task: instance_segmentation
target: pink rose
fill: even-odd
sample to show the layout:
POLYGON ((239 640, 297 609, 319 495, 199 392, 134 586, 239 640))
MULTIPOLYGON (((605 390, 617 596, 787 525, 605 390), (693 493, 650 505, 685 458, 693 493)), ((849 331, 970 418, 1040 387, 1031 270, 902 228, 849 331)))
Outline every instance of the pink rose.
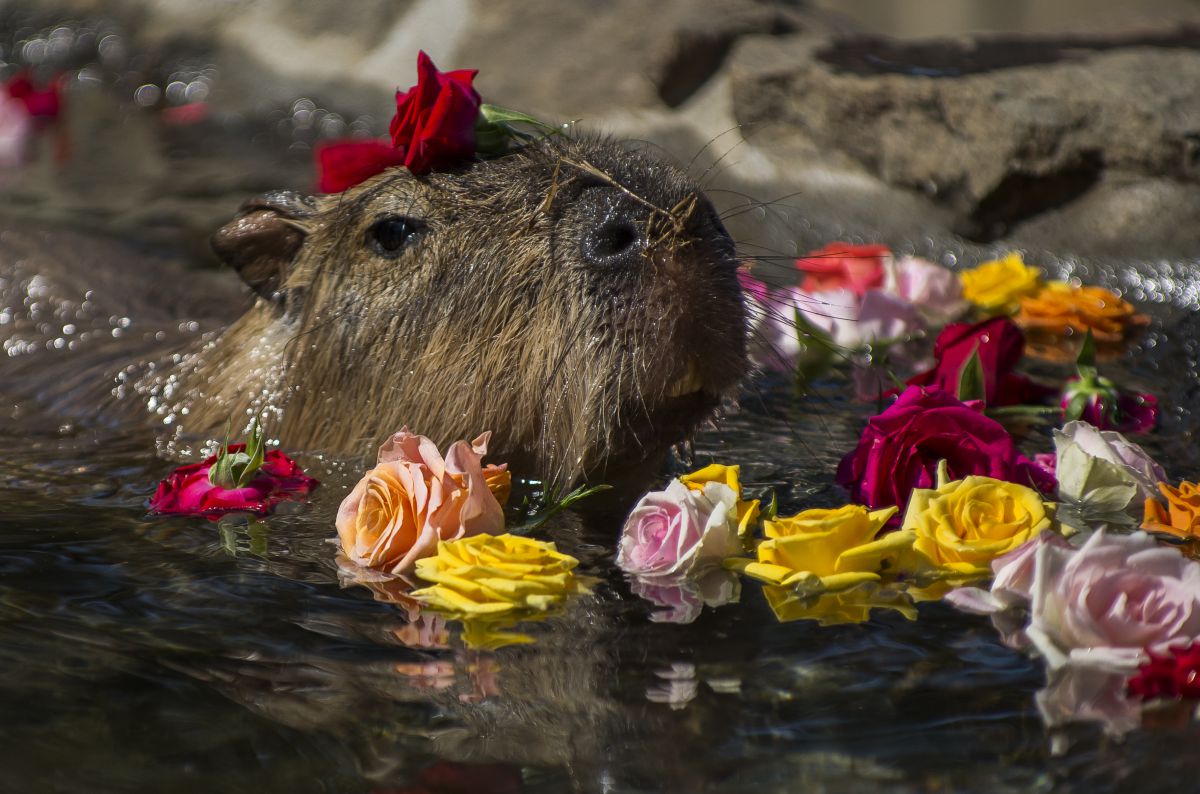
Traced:
POLYGON ((1019 547, 994 559, 991 563, 993 578, 990 590, 971 587, 958 588, 947 594, 944 599, 961 610, 982 614, 990 614, 1011 608, 1027 606, 1031 599, 1031 589, 1034 583, 1037 552, 1043 545, 1050 545, 1062 549, 1074 550, 1063 537, 1054 532, 1042 532, 1019 547))
POLYGON ((844 289, 861 296, 866 290, 880 288, 884 282, 885 264, 892 260, 891 251, 884 245, 854 245, 843 242, 833 242, 796 260, 795 266, 802 274, 801 287, 808 292, 815 292, 844 289))
POLYGON ((894 340, 910 336, 923 328, 914 306, 904 299, 876 289, 869 289, 860 294, 847 289, 811 293, 797 289, 790 296, 797 311, 810 326, 822 332, 838 346, 849 349, 876 342, 894 340))
MULTIPOLYGON (((211 483, 209 473, 218 456, 214 455, 199 463, 179 467, 160 483, 148 506, 151 512, 163 514, 205 516, 212 521, 229 512, 249 512, 260 516, 270 513, 277 504, 286 500, 301 500, 319 485, 318 481, 306 475, 295 462, 278 450, 271 450, 265 453, 262 465, 252 480, 243 488, 225 489, 211 483)), ((246 444, 232 444, 227 448, 230 455, 244 451, 246 444)))
POLYGON ((412 434, 405 427, 381 446, 376 467, 367 473, 340 505, 335 522, 344 554, 354 563, 395 573, 408 573, 418 559, 434 554, 439 540, 451 540, 484 533, 497 534, 504 530, 504 518, 501 506, 489 488, 481 461, 491 434, 486 432, 469 445, 463 440, 452 444, 444 461, 434 443, 427 437, 412 434))
POLYGON ((875 509, 894 505, 902 507, 907 504, 912 488, 934 488, 938 461, 946 460, 951 481, 972 475, 980 475, 1024 485, 1033 485, 1043 491, 1053 488, 1053 481, 1047 481, 1044 473, 1018 452, 1013 439, 1001 425, 983 414, 978 403, 965 404, 944 391, 909 386, 897 401, 880 414, 870 419, 855 449, 843 458, 837 470, 837 482, 849 491, 853 502, 875 509))
POLYGON ((737 531, 737 494, 725 483, 707 482, 702 492, 693 490, 674 479, 665 490, 647 493, 636 505, 624 524, 616 561, 625 572, 646 576, 684 575, 708 567, 715 567, 725 558, 742 553, 737 531))
POLYGON ((790 371, 794 369, 805 345, 796 323, 794 294, 800 292, 794 288, 780 291, 771 291, 761 282, 754 282, 751 289, 746 290, 748 313, 751 319, 753 357, 758 364, 772 370, 781 371, 790 371))
POLYGON ((906 256, 885 265, 884 291, 901 298, 915 305, 921 316, 935 326, 945 325, 965 312, 969 304, 964 300, 960 280, 954 272, 921 258, 906 256))
POLYGON ((1031 589, 1031 618, 1026 634, 1053 669, 1075 664, 1130 674, 1148 659, 1146 651, 1162 653, 1171 646, 1187 644, 1200 636, 1200 564, 1183 557, 1178 550, 1159 546, 1145 532, 1113 536, 1099 529, 1078 550, 1043 543, 1036 551, 1034 580, 1031 589))

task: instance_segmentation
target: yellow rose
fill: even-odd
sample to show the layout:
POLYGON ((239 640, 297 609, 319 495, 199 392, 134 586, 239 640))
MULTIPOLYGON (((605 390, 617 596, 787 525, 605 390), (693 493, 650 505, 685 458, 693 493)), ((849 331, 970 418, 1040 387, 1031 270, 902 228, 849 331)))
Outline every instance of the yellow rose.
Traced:
POLYGON ((736 505, 739 537, 746 537, 750 528, 758 518, 760 511, 760 500, 743 501, 739 477, 740 467, 717 464, 711 464, 694 472, 682 476, 678 479, 691 490, 703 492, 705 483, 714 482, 728 485, 738 497, 736 505))
POLYGON ((500 535, 477 535, 456 540, 439 542, 436 555, 416 561, 416 575, 434 585, 413 592, 411 596, 453 618, 500 614, 518 611, 545 611, 560 603, 569 595, 590 592, 572 572, 578 563, 577 559, 558 552, 554 544, 506 534, 500 535))
POLYGON ((1002 259, 985 262, 973 269, 964 271, 959 274, 964 296, 967 300, 985 311, 997 313, 1010 313, 1016 310, 1020 299, 1037 291, 1041 286, 1041 272, 1038 268, 1027 266, 1018 252, 1011 252, 1002 259))
POLYGON ((770 584, 812 592, 844 590, 866 582, 880 581, 880 571, 903 567, 903 561, 911 559, 912 537, 905 535, 896 541, 897 533, 891 533, 876 541, 876 536, 897 509, 893 506, 876 512, 855 504, 835 509, 810 509, 793 516, 764 522, 764 531, 768 539, 757 545, 757 560, 735 558, 726 562, 727 566, 770 584))
POLYGON ((848 590, 818 595, 800 595, 794 589, 775 586, 763 587, 764 596, 779 622, 789 622, 802 619, 816 620, 821 626, 860 623, 868 619, 873 609, 888 609, 897 611, 910 621, 917 619, 917 610, 904 592, 882 587, 872 583, 866 583, 848 590))
POLYGON ((935 566, 949 573, 970 576, 988 575, 991 571, 989 564, 995 557, 1015 549, 1053 525, 1050 509, 1039 493, 1028 487, 983 476, 971 476, 949 483, 944 460, 939 466, 937 489, 913 489, 901 532, 913 534, 913 547, 935 566))

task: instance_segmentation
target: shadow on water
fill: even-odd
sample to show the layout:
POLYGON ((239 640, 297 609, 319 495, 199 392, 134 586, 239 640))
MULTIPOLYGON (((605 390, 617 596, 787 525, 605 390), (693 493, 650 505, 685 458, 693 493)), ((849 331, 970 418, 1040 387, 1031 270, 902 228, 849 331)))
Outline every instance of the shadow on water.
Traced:
MULTIPOLYGON (((144 502, 171 464, 155 456, 154 440, 115 429, 69 425, 9 396, 0 400, 0 499, 0 791, 498 792, 1119 791, 1132 779, 1146 792, 1169 790, 1200 772, 1192 747, 1200 728, 1152 725, 1115 744, 1090 727, 1073 728, 1060 754, 1038 718, 1032 695, 1044 682, 1040 665, 1003 646, 988 621, 925 602, 916 621, 885 611, 858 625, 823 628, 808 622, 777 624, 756 583, 744 582, 740 604, 707 610, 690 626, 651 622, 649 604, 634 597, 610 561, 617 524, 563 514, 546 531, 600 583, 562 615, 523 627, 537 642, 490 651, 466 649, 456 628, 413 623, 404 608, 374 600, 367 588, 340 588, 331 545, 333 513, 353 478, 338 462, 301 458, 324 483, 312 505, 267 518, 264 527, 145 517, 144 502)), ((751 489, 777 488, 783 510, 838 503, 831 472, 872 407, 850 401, 847 383, 831 376, 799 394, 784 380, 763 378, 748 388, 740 410, 696 439, 696 456, 740 463, 751 489)), ((1125 290, 1157 317, 1153 329, 1111 369, 1113 375, 1157 392, 1166 409, 1162 427, 1149 446, 1173 474, 1197 470, 1198 322, 1191 312, 1200 282, 1184 264, 1049 262, 1049 266, 1125 290)), ((153 196, 166 208, 160 224, 132 233, 137 215, 102 213, 95 225, 150 247, 169 239, 186 252, 189 230, 203 228, 218 205, 228 214, 245 192, 305 180, 300 160, 258 161, 276 142, 266 131, 242 144, 250 121, 204 124, 202 147, 169 155, 193 180, 174 181, 146 172, 122 187, 129 213, 153 196), (260 169, 238 181, 222 177, 248 158, 260 169), (209 195, 194 189, 208 175, 222 188, 209 195)), ((112 174, 66 171, 70 179, 93 180, 81 200, 43 162, 0 202, 0 215, 60 221, 85 200, 100 202, 112 174)), ((98 127, 106 148, 134 160, 138 143, 98 127)), ((130 126, 155 132, 154 121, 129 108, 130 126)), ((81 108, 99 108, 84 88, 78 89, 81 108)))

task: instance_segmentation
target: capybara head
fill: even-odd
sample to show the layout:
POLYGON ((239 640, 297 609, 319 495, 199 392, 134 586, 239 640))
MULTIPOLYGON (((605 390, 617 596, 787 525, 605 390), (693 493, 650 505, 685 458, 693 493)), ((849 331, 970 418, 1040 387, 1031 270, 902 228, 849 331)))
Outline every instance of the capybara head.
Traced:
POLYGON ((713 412, 746 371, 746 320, 732 242, 708 200, 679 169, 609 141, 557 137, 451 172, 417 177, 397 167, 341 194, 314 197, 274 193, 246 203, 241 215, 214 236, 214 248, 260 296, 256 307, 190 360, 193 431, 216 429, 238 410, 266 416, 274 435, 290 446, 363 454, 403 425, 443 442, 493 431, 489 460, 509 461, 516 473, 564 485, 582 477, 601 482, 660 460, 663 453, 713 412))

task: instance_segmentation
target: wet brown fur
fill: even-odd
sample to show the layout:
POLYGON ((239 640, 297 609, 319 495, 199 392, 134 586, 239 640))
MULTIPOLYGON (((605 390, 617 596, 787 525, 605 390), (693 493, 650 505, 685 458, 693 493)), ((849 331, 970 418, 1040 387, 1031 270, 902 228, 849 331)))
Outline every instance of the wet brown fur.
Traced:
POLYGON ((709 203, 680 170, 611 141, 558 137, 452 172, 417 177, 396 168, 344 193, 305 199, 280 209, 259 202, 219 234, 217 247, 263 295, 240 319, 204 339, 142 355, 141 364, 125 367, 115 389, 110 368, 103 398, 108 415, 167 417, 189 438, 220 438, 232 417, 235 434, 256 415, 285 447, 366 456, 389 434, 406 425, 443 443, 493 430, 491 460, 508 461, 516 473, 566 485, 583 477, 606 482, 658 465, 669 446, 681 440, 728 396, 745 371, 745 311, 736 278, 733 245, 709 203), (598 268, 583 260, 580 242, 600 217, 629 217, 646 243, 634 267, 598 268), (368 244, 370 225, 387 214, 416 219, 424 230, 398 258, 386 259, 368 244), (667 394, 691 365, 701 390, 669 398, 667 394), (260 221, 269 234, 242 234, 260 221))

